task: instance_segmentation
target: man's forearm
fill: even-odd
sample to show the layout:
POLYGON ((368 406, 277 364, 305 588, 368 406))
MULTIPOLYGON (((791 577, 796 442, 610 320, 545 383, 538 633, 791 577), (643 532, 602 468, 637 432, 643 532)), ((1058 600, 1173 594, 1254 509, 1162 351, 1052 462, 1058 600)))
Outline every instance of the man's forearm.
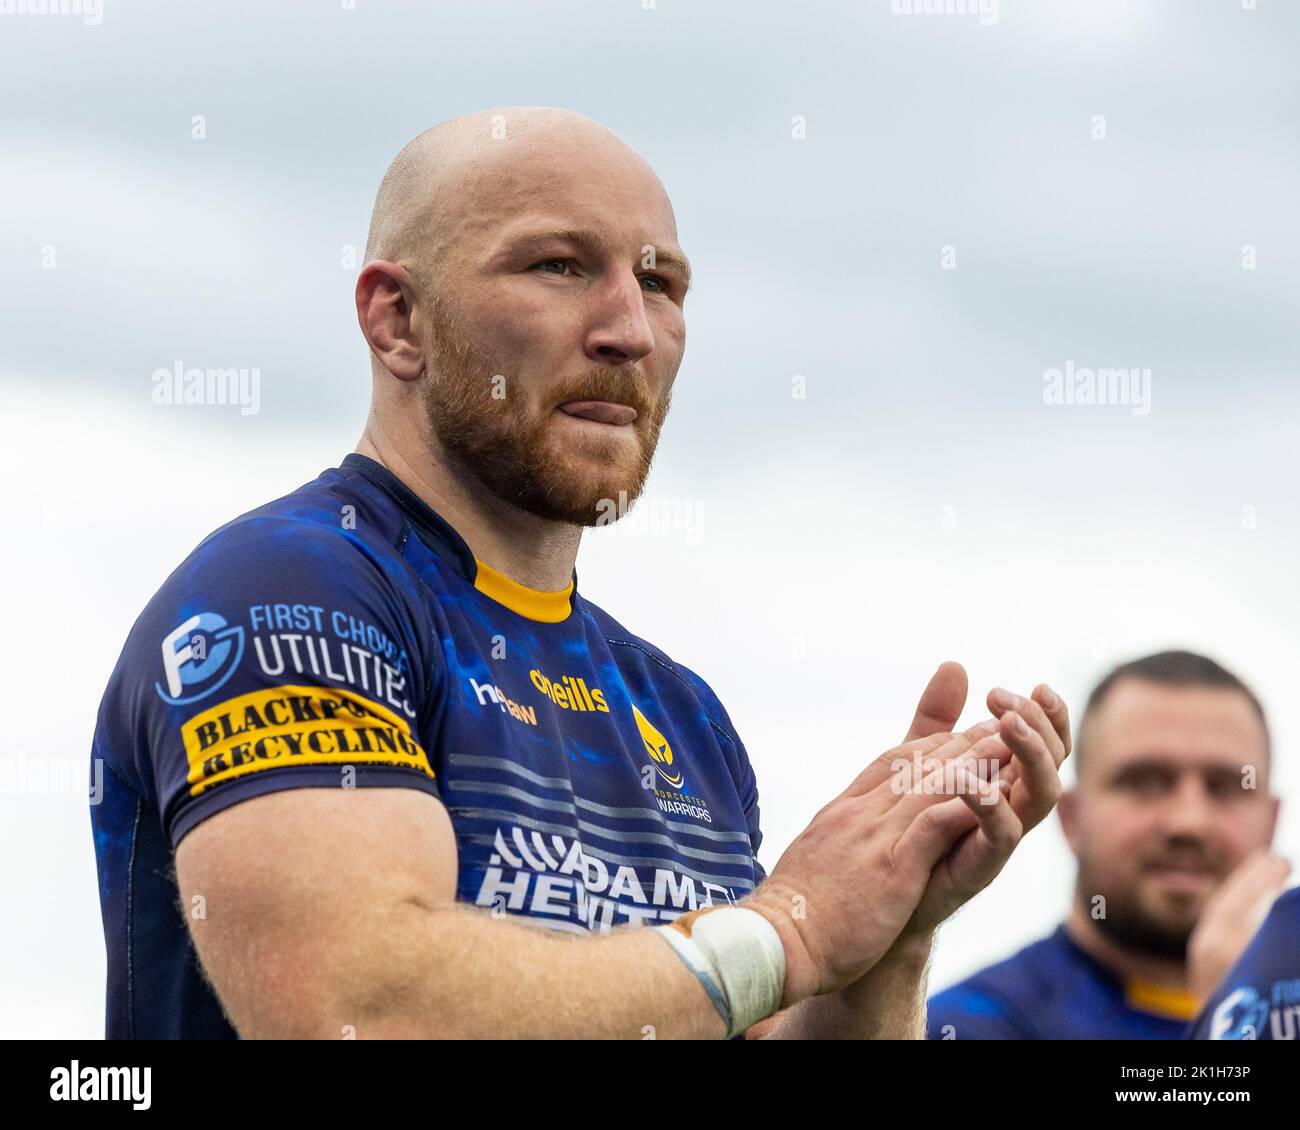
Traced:
POLYGON ((666 942, 645 928, 625 928, 604 937, 560 934, 463 906, 426 908, 409 905, 388 917, 380 946, 368 941, 353 957, 359 964, 332 957, 337 973, 352 965, 343 982, 347 987, 319 1025, 328 1036, 349 1025, 360 1038, 721 1038, 724 1023, 699 981, 666 942))
POLYGON ((809 998, 779 1014, 767 1030, 760 1024, 758 1033, 766 1038, 795 1039, 923 1039, 925 1034, 925 1005, 932 936, 899 942, 858 981, 836 992, 809 998))

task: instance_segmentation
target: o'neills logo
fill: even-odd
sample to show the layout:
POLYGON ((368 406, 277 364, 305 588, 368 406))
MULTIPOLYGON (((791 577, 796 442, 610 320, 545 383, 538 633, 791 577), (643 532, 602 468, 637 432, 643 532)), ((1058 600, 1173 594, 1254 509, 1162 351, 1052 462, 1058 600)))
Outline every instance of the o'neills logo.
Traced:
POLYGON ((189 768, 188 779, 192 796, 223 782, 254 772, 292 765, 353 764, 399 766, 421 771, 431 778, 435 776, 425 751, 414 738, 406 720, 389 709, 352 692, 333 688, 287 685, 248 693, 228 700, 193 717, 181 727, 189 768))
POLYGON ((596 688, 589 689, 583 678, 566 675, 561 676, 560 681, 554 681, 534 668, 530 673, 530 679, 536 688, 558 706, 564 709, 579 711, 596 711, 610 713, 602 691, 596 688))

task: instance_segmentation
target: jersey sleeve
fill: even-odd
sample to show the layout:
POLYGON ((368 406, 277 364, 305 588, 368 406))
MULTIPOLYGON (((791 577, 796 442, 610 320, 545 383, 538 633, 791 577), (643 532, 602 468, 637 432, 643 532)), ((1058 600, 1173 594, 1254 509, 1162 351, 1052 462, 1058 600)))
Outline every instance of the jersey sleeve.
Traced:
POLYGON ((1294 1002, 1300 1001, 1300 887, 1286 892, 1275 901, 1261 927, 1224 980, 1208 1000, 1203 1011, 1189 1029, 1187 1038, 1201 1040, 1260 1040, 1296 1038, 1300 1022, 1294 1002))
POLYGON ((408 786, 438 796, 434 768, 425 744, 440 674, 426 604, 397 559, 378 553, 353 532, 328 525, 274 517, 249 517, 214 533, 167 581, 132 629, 105 701, 115 760, 155 804, 173 849, 197 823, 234 804, 266 793, 300 787, 408 786))

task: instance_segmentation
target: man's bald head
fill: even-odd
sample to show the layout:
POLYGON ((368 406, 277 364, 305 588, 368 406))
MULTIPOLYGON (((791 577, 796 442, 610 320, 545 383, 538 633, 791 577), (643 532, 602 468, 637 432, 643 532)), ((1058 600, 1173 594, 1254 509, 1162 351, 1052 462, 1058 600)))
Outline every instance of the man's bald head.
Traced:
POLYGON ((675 217, 661 181, 645 161, 609 129, 569 110, 520 107, 481 111, 445 122, 413 139, 396 158, 380 185, 356 296, 359 321, 370 346, 374 396, 367 432, 376 448, 407 447, 413 460, 437 466, 465 487, 543 519, 579 526, 608 521, 606 503, 635 499, 646 479, 685 346, 684 300, 690 283, 690 268, 678 244, 675 217))
POLYGON ((478 222, 500 220, 500 206, 529 197, 547 167, 572 163, 592 168, 597 176, 602 162, 638 166, 668 199, 651 167, 611 129, 580 114, 553 107, 501 107, 466 114, 435 125, 410 141, 391 163, 380 185, 373 208, 366 249, 366 261, 381 259, 402 264, 418 276, 431 276, 455 240, 478 222))

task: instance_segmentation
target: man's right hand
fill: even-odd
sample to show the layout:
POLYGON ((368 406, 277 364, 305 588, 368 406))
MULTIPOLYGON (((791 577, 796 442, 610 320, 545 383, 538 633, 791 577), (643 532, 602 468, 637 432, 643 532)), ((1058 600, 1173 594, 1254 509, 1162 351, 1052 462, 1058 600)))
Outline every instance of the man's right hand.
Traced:
POLYGON ((1188 988, 1201 1003, 1208 999, 1239 958, 1262 924, 1272 903, 1285 887, 1291 864, 1283 857, 1262 848, 1254 852, 1235 869, 1208 900, 1189 939, 1187 953, 1188 988))
MULTIPOLYGON (((898 763, 914 766, 916 757, 946 763, 984 759, 1004 766, 1012 756, 992 718, 959 734, 939 733, 902 744, 879 757, 842 794, 825 806, 783 855, 767 881, 743 905, 764 914, 780 935, 786 955, 785 1007, 809 996, 834 991, 855 981, 885 954, 911 918, 938 862, 960 837, 971 830, 970 811, 982 819, 986 816, 946 789, 899 788, 898 763)), ((1006 807, 988 804, 990 814, 1006 807)))

